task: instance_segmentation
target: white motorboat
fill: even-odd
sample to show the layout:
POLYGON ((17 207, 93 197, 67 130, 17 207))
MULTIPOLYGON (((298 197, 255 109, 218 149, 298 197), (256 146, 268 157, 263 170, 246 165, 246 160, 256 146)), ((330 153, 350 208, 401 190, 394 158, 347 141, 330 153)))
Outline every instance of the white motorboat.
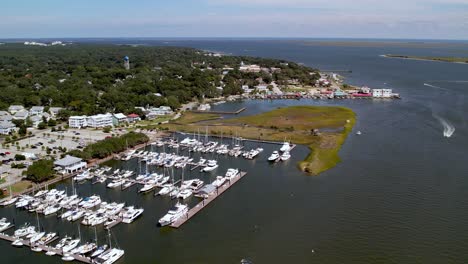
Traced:
POLYGON ((100 204, 101 202, 101 198, 98 196, 95 195, 88 197, 83 200, 83 201, 79 203, 79 206, 83 206, 81 207, 88 209, 96 206, 100 204))
POLYGON ((62 247, 62 251, 65 252, 70 252, 75 248, 77 247, 80 241, 80 239, 74 239, 76 240, 71 240, 67 241, 67 243, 62 247))
POLYGON ((112 203, 106 206, 106 214, 110 216, 116 215, 121 212, 125 205, 125 203, 120 203, 118 204, 116 203, 112 203))
POLYGON ((75 254, 84 255, 90 252, 95 249, 97 247, 95 243, 89 242, 85 244, 78 247, 71 251, 72 254, 75 254))
POLYGON ((175 186, 174 185, 169 183, 170 184, 165 184, 161 187, 164 187, 156 194, 159 195, 165 195, 169 194, 173 189, 174 191, 175 186))
POLYGON ((280 156, 279 152, 277 151, 273 151, 273 152, 269 158, 268 157, 268 161, 276 161, 280 156))
POLYGON ((291 156, 289 152, 290 151, 285 151, 281 156, 281 160, 284 161, 285 161, 289 160, 291 156))
POLYGON ((129 207, 128 206, 122 216, 122 222, 127 224, 131 223, 142 214, 144 210, 143 208, 137 209, 132 206, 129 207))
POLYGON ((74 200, 78 198, 78 195, 71 195, 73 196, 69 196, 62 199, 59 204, 63 207, 68 205, 74 200))
POLYGON ((17 202, 18 198, 19 197, 13 197, 11 198, 6 200, 1 203, 0 205, 5 207, 13 204, 16 202, 17 202))
POLYGON ((239 170, 237 169, 229 168, 226 173, 225 175, 226 179, 230 180, 231 179, 232 179, 238 175, 239 174, 239 170))
POLYGON ((85 212, 82 210, 76 210, 66 219, 69 221, 73 222, 79 219, 83 216, 85 212))
POLYGON ((101 246, 100 246, 92 253, 90 257, 93 258, 95 258, 99 256, 105 252, 107 250, 108 246, 107 245, 103 245, 101 246))
POLYGON ((40 233, 36 233, 32 238, 31 236, 30 243, 32 244, 36 243, 38 241, 43 237, 45 236, 45 232, 38 232, 40 233))
POLYGON ((42 197, 43 196, 47 194, 48 192, 48 190, 40 190, 42 191, 38 191, 34 196, 36 198, 42 197))
POLYGON ((90 225, 95 221, 96 215, 93 213, 88 213, 88 214, 84 216, 83 221, 82 219, 81 224, 86 225, 90 225))
POLYGON ((356 133, 357 135, 361 135, 363 133, 361 131, 357 131, 356 133))
POLYGON ((156 180, 151 180, 147 182, 139 191, 140 193, 144 193, 148 192, 152 190, 156 187, 156 180))
POLYGON ((190 189, 194 191, 196 191, 200 189, 204 184, 204 182, 202 180, 198 179, 190 179, 192 180, 187 180, 183 182, 182 181, 181 189, 190 189))
POLYGON ((161 178, 157 180, 156 185, 157 187, 161 187, 169 181, 170 177, 168 176, 164 177, 161 177, 161 178))
POLYGON ((167 214, 162 217, 158 222, 158 225, 163 226, 169 225, 174 222, 181 217, 185 216, 187 214, 188 210, 188 206, 184 204, 178 203, 175 206, 169 210, 167 214))
POLYGON ((72 215, 75 211, 75 209, 71 209, 73 210, 69 210, 65 212, 61 215, 60 216, 61 219, 65 219, 72 215))
POLYGON ((6 230, 12 226, 10 222, 9 221, 8 223, 6 218, 2 218, 1 220, 0 218, 0 232, 4 232, 2 231, 6 230))
POLYGON ((173 190, 169 193, 171 199, 173 199, 177 198, 177 196, 180 191, 179 187, 174 186, 173 190))
POLYGON ((21 239, 17 239, 11 243, 13 246, 18 247, 22 247, 23 245, 23 241, 21 239))
POLYGON ((290 150, 291 148, 291 146, 289 142, 284 142, 281 148, 280 149, 281 152, 285 152, 290 150))
POLYGON ((92 221, 91 224, 91 226, 96 226, 102 224, 108 220, 108 217, 104 214, 99 214, 101 213, 97 214, 96 215, 92 221))
POLYGON ((55 249, 47 252, 46 255, 51 256, 53 256, 57 254, 56 251, 55 250, 59 250, 60 250, 65 246, 70 243, 71 239, 72 241, 71 237, 66 236, 58 242, 54 248, 55 249))
POLYGON ((108 251, 104 254, 95 259, 95 263, 102 264, 111 264, 115 262, 119 259, 124 255, 124 250, 119 249, 115 248, 112 248, 112 249, 108 251))
POLYGON ((191 189, 187 188, 182 190, 177 194, 177 198, 184 199, 182 200, 186 199, 192 195, 193 193, 191 189))
POLYGON ((218 165, 216 160, 208 160, 206 167, 205 167, 201 170, 204 172, 209 172, 215 170, 220 165, 218 165))
POLYGON ((125 179, 116 179, 111 182, 107 184, 107 188, 116 188, 121 186, 125 183, 125 179))
POLYGON ((48 243, 54 239, 57 235, 56 233, 49 233, 47 234, 40 239, 37 243, 38 244, 43 245, 48 243))
POLYGON ((15 229, 14 236, 18 238, 26 236, 32 233, 35 233, 35 228, 34 226, 30 226, 27 224, 23 226, 16 230, 15 229))
POLYGON ((217 176, 215 180, 215 181, 212 182, 212 185, 216 187, 220 187, 226 182, 226 178, 222 176, 217 176))
POLYGON ((55 204, 51 206, 50 206, 45 209, 43 213, 44 213, 45 217, 46 216, 53 214, 54 214, 61 209, 61 208, 60 204, 55 204))
POLYGON ((64 254, 62 258, 61 259, 66 262, 70 262, 75 260, 75 259, 72 254, 64 254))
POLYGON ((43 248, 42 250, 42 247, 38 246, 32 246, 31 249, 32 251, 37 252, 42 252, 43 248))

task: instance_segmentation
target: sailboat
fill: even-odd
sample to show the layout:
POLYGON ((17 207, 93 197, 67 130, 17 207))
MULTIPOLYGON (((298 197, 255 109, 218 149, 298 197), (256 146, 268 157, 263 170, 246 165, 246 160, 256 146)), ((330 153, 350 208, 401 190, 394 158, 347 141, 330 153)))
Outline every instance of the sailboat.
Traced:
POLYGON ((90 257, 92 258, 96 258, 97 257, 106 251, 108 247, 107 244, 106 244, 99 246, 98 245, 97 229, 95 226, 95 238, 96 250, 92 253, 90 257))
POLYGON ((124 250, 116 248, 112 248, 111 238, 111 234, 109 229, 108 231, 109 241, 109 246, 110 250, 109 250, 95 259, 94 263, 105 264, 111 264, 115 262, 119 259, 124 255, 124 250))

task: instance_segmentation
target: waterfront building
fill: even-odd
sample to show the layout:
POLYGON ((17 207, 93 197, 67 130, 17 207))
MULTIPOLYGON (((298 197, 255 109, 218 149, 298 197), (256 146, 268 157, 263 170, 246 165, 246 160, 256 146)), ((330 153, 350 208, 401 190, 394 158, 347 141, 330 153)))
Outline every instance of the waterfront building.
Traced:
POLYGON ((211 106, 208 104, 200 104, 200 106, 196 109, 199 111, 207 111, 211 109, 211 106))
POLYGON ((73 173, 81 170, 86 168, 87 164, 80 158, 74 157, 69 155, 65 156, 65 157, 54 162, 54 166, 57 166, 56 170, 60 170, 64 173, 73 173))
POLYGON ((113 124, 114 126, 127 122, 127 116, 126 116, 122 113, 118 113, 113 115, 113 124))
POLYGON ((132 113, 133 114, 129 114, 127 117, 127 121, 130 123, 137 122, 141 120, 140 116, 138 114, 132 113))
POLYGON ((375 98, 391 98, 393 96, 392 89, 372 89, 372 96, 375 98))
POLYGON ((16 127, 15 124, 9 121, 3 121, 1 122, 0 123, 0 134, 5 135, 7 135, 16 131, 16 127))
POLYGON ((245 72, 252 72, 257 73, 261 71, 261 67, 258 65, 247 65, 241 64, 241 66, 239 68, 240 71, 245 72))
POLYGON ((69 119, 69 127, 72 128, 80 128, 87 127, 87 116, 70 116, 69 119))
POLYGON ((101 114, 90 116, 87 119, 87 125, 88 127, 97 128, 101 128, 106 127, 113 126, 113 118, 112 114, 108 113, 106 114, 101 114))

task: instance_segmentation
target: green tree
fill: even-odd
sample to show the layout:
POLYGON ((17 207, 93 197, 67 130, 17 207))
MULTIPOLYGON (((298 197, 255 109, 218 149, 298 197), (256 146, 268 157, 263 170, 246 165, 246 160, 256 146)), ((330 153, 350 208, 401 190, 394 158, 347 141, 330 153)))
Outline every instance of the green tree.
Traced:
POLYGON ((53 161, 51 160, 43 159, 41 160, 36 161, 30 166, 29 166, 25 173, 26 174, 26 178, 31 181, 37 183, 45 181, 53 177, 54 173, 53 166, 53 161))

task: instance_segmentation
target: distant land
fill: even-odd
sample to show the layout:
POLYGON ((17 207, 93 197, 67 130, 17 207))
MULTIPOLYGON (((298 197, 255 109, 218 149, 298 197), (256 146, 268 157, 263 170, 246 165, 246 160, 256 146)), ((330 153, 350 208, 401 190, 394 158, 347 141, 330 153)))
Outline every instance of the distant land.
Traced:
POLYGON ((468 57, 441 57, 421 56, 415 56, 403 55, 399 55, 385 54, 387 55, 383 55, 383 57, 390 58, 408 59, 415 60, 434 61, 444 62, 457 63, 468 64, 468 57))

